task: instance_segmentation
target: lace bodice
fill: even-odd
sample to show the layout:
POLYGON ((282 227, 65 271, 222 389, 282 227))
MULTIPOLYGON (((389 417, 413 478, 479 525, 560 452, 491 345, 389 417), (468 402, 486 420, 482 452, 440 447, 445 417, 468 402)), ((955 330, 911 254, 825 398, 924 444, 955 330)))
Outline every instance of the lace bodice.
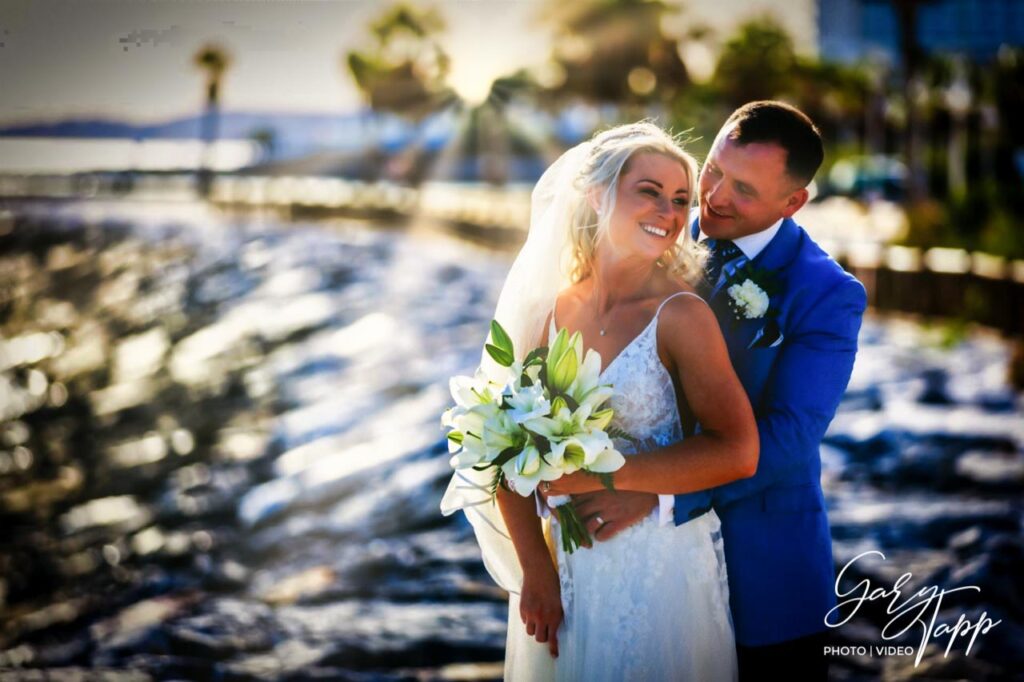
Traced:
MULTIPOLYGON (((540 673, 535 661, 550 662, 546 650, 537 652, 519 620, 518 609, 510 608, 509 643, 506 655, 506 679, 615 680, 683 679, 688 680, 735 680, 736 668, 733 627, 728 607, 728 585, 719 519, 713 510, 681 525, 661 526, 650 516, 607 540, 566 555, 559 545, 556 551, 564 619, 559 634, 560 653, 552 671, 540 673)), ((612 422, 638 439, 640 452, 675 442, 683 438, 673 381, 657 354, 657 326, 660 312, 669 299, 690 293, 682 291, 664 300, 649 323, 602 371, 601 380, 615 388, 609 405, 616 411, 612 422)), ((628 441, 615 440, 616 447, 627 456, 638 451, 628 441)), ((558 331, 552 311, 549 344, 558 331)))
MULTIPOLYGON (((671 376, 659 358, 657 350, 657 325, 660 312, 666 303, 673 298, 683 295, 699 297, 688 292, 679 292, 662 301, 654 316, 645 328, 625 346, 619 354, 607 364, 601 374, 601 383, 611 384, 615 391, 608 404, 616 412, 612 423, 641 441, 641 449, 650 449, 681 440, 683 435, 675 390, 671 376)), ((624 454, 631 454, 637 450, 629 441, 614 440, 616 447, 624 454)), ((553 311, 548 335, 550 344, 558 330, 553 311)))

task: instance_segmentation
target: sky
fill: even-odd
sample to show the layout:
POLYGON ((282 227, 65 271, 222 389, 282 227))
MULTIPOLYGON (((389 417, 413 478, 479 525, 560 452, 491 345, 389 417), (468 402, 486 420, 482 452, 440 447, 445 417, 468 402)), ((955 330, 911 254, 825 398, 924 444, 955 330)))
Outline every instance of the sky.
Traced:
MULTIPOLYGON (((208 40, 226 45, 236 59, 224 78, 222 101, 226 110, 328 113, 354 111, 362 102, 342 60, 348 50, 371 45, 366 26, 388 3, 353 0, 0 0, 0 124, 86 116, 150 123, 196 114, 202 106, 202 74, 190 64, 193 53, 208 40)), ((551 51, 550 31, 536 21, 542 0, 440 0, 429 3, 438 8, 449 26, 442 41, 451 58, 453 84, 471 89, 518 68, 541 65, 551 51)), ((779 5, 769 0, 689 0, 687 14, 725 32, 742 17, 779 5)), ((814 0, 793 0, 782 19, 804 51, 814 50, 814 0)))

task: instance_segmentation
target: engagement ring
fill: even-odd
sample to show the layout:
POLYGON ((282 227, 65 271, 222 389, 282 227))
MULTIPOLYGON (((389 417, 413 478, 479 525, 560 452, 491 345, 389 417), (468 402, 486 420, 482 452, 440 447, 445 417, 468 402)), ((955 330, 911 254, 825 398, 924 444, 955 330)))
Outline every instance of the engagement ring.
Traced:
POLYGON ((595 517, 595 519, 598 523, 598 527, 600 528, 601 526, 605 525, 605 522, 600 515, 599 517, 599 515, 595 517))

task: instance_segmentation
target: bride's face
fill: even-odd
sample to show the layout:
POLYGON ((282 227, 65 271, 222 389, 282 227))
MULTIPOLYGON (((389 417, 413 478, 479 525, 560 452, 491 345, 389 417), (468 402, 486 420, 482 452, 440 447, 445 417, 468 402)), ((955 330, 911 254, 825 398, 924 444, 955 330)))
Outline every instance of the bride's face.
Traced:
POLYGON ((676 160, 658 153, 646 152, 631 157, 619 179, 614 210, 609 222, 607 245, 622 257, 641 257, 652 262, 662 255, 676 240, 681 230, 686 228, 690 204, 691 190, 685 168, 676 160))

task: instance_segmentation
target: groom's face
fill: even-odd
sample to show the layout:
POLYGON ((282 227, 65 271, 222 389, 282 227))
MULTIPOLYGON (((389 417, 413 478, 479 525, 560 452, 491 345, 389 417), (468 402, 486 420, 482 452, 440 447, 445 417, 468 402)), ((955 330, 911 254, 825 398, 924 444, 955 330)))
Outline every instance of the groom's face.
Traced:
POLYGON ((778 144, 753 142, 742 145, 728 138, 730 127, 723 128, 716 138, 700 175, 699 186, 700 227, 704 234, 715 239, 734 239, 759 232, 769 227, 782 217, 791 217, 807 200, 807 190, 794 181, 786 171, 786 150, 778 144))

